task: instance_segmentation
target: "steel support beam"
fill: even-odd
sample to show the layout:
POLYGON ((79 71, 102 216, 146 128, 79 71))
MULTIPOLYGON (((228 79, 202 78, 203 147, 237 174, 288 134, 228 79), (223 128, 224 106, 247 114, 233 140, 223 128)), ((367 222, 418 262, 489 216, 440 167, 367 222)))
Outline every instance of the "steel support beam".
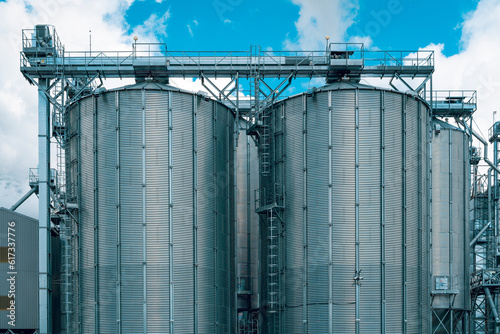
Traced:
POLYGON ((40 334, 48 334, 52 332, 51 315, 51 293, 50 250, 50 168, 50 112, 49 101, 46 94, 49 84, 49 79, 39 79, 38 84, 38 138, 39 182, 39 265, 38 263, 39 279, 38 285, 39 291, 39 330, 40 334))
POLYGON ((490 221, 483 227, 477 235, 470 243, 470 247, 473 247, 477 242, 480 237, 481 237, 491 224, 491 221, 490 221))
POLYGON ((200 75, 203 87, 205 87, 217 100, 221 101, 226 100, 231 103, 231 105, 237 109, 238 107, 229 97, 224 91, 226 90, 229 85, 236 81, 237 81, 237 77, 231 79, 231 80, 228 85, 221 90, 207 77, 202 73, 200 75), (212 85, 219 94, 219 96, 215 93, 205 84, 205 80, 212 85))
MULTIPOLYGON (((496 324, 500 324, 500 318, 494 301, 490 291, 488 287, 485 287, 484 290, 489 304, 495 320, 496 324)), ((497 326, 498 325, 494 326, 497 327, 497 326)))
POLYGON ((38 190, 38 186, 35 186, 29 190, 23 197, 10 208, 11 211, 14 211, 28 199, 32 194, 37 192, 38 190))
MULTIPOLYGON (((294 73, 292 73, 275 88, 277 89, 272 90, 268 96, 261 102, 262 108, 265 108, 267 103, 272 99, 273 101, 281 95, 283 91, 287 89, 290 85, 294 76, 294 73), (281 90, 281 88, 288 80, 288 82, 281 90)), ((264 82, 262 78, 261 77, 261 82, 264 82)))

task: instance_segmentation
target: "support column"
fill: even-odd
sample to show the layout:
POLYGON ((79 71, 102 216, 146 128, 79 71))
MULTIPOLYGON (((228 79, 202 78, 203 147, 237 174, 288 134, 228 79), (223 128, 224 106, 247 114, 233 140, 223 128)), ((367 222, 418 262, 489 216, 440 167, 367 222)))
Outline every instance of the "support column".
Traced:
POLYGON ((39 186, 39 280, 38 284, 39 292, 39 334, 46 334, 51 333, 50 308, 51 291, 50 290, 50 189, 50 137, 49 122, 50 124, 49 102, 44 90, 48 89, 49 83, 48 79, 39 79, 38 100, 38 124, 39 186))

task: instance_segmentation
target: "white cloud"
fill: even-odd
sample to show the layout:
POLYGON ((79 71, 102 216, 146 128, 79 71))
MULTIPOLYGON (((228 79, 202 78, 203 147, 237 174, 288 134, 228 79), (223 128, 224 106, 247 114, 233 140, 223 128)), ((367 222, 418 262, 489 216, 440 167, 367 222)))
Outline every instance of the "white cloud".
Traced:
MULTIPOLYGON (((156 41, 155 36, 165 36, 169 12, 159 17, 151 17, 134 30, 133 34, 126 33, 129 28, 123 17, 133 0, 60 0, 44 1, 28 0, 24 1, 9 0, 0 3, 0 32, 6 39, 0 54, 2 69, 0 73, 0 154, 0 206, 10 207, 25 193, 29 190, 28 181, 28 168, 37 166, 38 160, 37 137, 37 88, 30 86, 19 71, 19 53, 22 47, 21 29, 33 29, 36 24, 49 23, 55 26, 61 40, 65 45, 67 50, 78 51, 89 50, 89 29, 92 29, 92 50, 111 50, 132 51, 132 35, 139 34, 142 41, 156 41)), ((20 212, 36 217, 38 210, 36 198, 32 198, 25 204, 19 208, 20 212)), ((122 80, 106 80, 105 87, 110 88, 130 83, 134 80, 122 80)))
POLYGON ((482 133, 487 135, 487 130, 492 124, 492 112, 500 109, 499 97, 500 93, 500 68, 498 64, 498 56, 500 52, 500 12, 500 2, 496 0, 481 0, 478 4, 477 9, 467 15, 462 25, 461 51, 455 55, 449 56, 444 55, 445 44, 431 44, 424 48, 435 50, 435 72, 433 76, 434 89, 465 89, 478 90, 478 111, 473 115, 482 133))
POLYGON ((365 49, 372 49, 373 51, 372 46, 373 42, 371 37, 369 36, 352 36, 354 37, 349 37, 348 43, 363 43, 365 49))
POLYGON ((137 26, 134 30, 134 34, 140 38, 142 42, 154 42, 158 40, 158 37, 167 37, 167 22, 170 17, 170 12, 166 11, 163 15, 159 16, 155 14, 151 14, 149 18, 141 25, 137 26))
MULTIPOLYGON (((194 33, 193 28, 191 24, 187 24, 187 26, 186 26, 191 37, 194 37, 194 33)), ((198 22, 197 20, 193 20, 192 22, 194 25, 194 27, 198 26, 198 22)))
MULTIPOLYGON (((457 25, 457 29, 461 29, 462 35, 458 53, 448 57, 443 52, 446 46, 438 35, 434 35, 435 43, 428 45, 422 49, 435 51, 435 72, 433 76, 433 89, 438 90, 478 90, 478 110, 475 114, 475 119, 481 129, 482 133, 487 134, 487 129, 491 126, 493 110, 500 110, 500 66, 498 66, 498 57, 500 50, 500 0, 482 0, 478 2, 477 9, 465 15, 463 22, 457 25)), ((364 30, 358 29, 357 36, 347 36, 346 31, 354 22, 359 5, 357 0, 320 0, 316 1, 300 0, 291 0, 300 7, 299 18, 295 23, 297 31, 297 40, 285 40, 284 45, 286 49, 321 50, 325 45, 325 35, 330 35, 330 42, 343 42, 364 43, 366 48, 377 50, 372 45, 372 40, 366 32, 375 32, 388 24, 379 17, 377 22, 376 17, 366 25, 364 30)), ((389 1, 383 12, 386 16, 386 21, 390 20, 391 15, 399 14, 402 9, 401 1, 389 1)), ((386 83, 376 79, 365 79, 366 83, 385 86, 386 83)), ((415 44, 415 49, 422 47, 415 44)))
POLYGON ((226 19, 222 22, 225 23, 231 23, 233 22, 229 19, 226 19))
POLYGON ((348 0, 319 0, 315 1, 305 0, 292 0, 294 4, 300 6, 299 19, 294 23, 297 29, 298 35, 296 40, 287 39, 284 44, 284 48, 292 50, 304 50, 308 51, 315 50, 323 50, 325 46, 325 35, 331 36, 329 42, 344 42, 346 39, 346 30, 353 24, 356 13, 359 7, 357 0, 350 1, 348 0))

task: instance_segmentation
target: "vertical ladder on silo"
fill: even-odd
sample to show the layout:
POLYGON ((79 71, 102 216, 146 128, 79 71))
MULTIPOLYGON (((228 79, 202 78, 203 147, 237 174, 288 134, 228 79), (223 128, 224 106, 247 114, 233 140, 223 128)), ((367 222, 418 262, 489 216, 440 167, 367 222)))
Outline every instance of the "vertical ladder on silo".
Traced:
POLYGON ((278 284, 279 275, 278 250, 278 246, 279 230, 277 216, 273 213, 274 209, 269 209, 267 213, 268 233, 268 254, 267 258, 268 274, 268 307, 269 305, 268 313, 276 313, 278 310, 278 304, 279 300, 278 291, 279 293, 278 284))
POLYGON ((269 114, 262 112, 260 117, 261 121, 260 132, 260 150, 261 156, 260 171, 262 176, 267 176, 270 174, 271 166, 270 156, 270 152, 271 132, 269 122, 269 114))
POLYGON ((66 182, 65 177, 66 158, 65 157, 66 142, 67 138, 66 136, 67 132, 65 121, 64 109, 65 101, 64 102, 65 83, 64 78, 54 84, 53 98, 57 101, 57 105, 53 105, 52 120, 52 127, 53 135, 57 142, 57 159, 56 166, 57 174, 55 182, 56 182, 57 186, 55 190, 55 196, 57 201, 56 205, 60 205, 63 204, 63 198, 65 191, 66 182))
POLYGON ((256 45, 252 45, 250 49, 250 60, 249 58, 250 70, 249 81, 251 106, 253 106, 253 121, 257 121, 257 117, 260 111, 259 106, 260 89, 259 84, 259 80, 260 53, 260 46, 256 45))
POLYGON ((71 244, 72 233, 71 218, 67 213, 62 220, 61 227, 62 255, 62 262, 61 266, 62 276, 62 307, 63 325, 62 332, 68 334, 72 332, 71 320, 73 295, 72 280, 72 242, 71 244))

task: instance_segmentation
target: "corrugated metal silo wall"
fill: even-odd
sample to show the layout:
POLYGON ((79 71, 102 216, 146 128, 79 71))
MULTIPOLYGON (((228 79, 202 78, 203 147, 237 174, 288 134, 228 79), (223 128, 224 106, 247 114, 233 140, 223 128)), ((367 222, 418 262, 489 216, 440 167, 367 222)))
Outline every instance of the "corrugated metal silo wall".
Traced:
POLYGON ((10 302, 13 299, 6 298, 11 290, 14 294, 15 309, 13 314, 12 312, 3 308, 5 304, 0 311, 0 329, 3 332, 10 330, 15 333, 21 330, 33 330, 38 329, 38 220, 13 212, 4 208, 0 208, 0 295, 2 299, 2 304, 6 301, 10 302), (9 257, 15 261, 14 268, 10 268, 8 253, 13 254, 15 258, 9 257), (13 289, 12 290, 10 282, 6 280, 14 276, 13 282, 13 289), (9 324, 10 320, 15 320, 14 323, 9 324), (8 318, 12 314, 15 318, 8 318), (14 250, 8 250, 8 248, 14 248, 14 250))
MULTIPOLYGON (((285 333, 327 333, 331 330, 340 333, 427 333, 429 328, 428 254, 429 236, 428 216, 429 134, 429 110, 426 104, 409 95, 382 90, 353 88, 318 92, 312 96, 301 95, 285 100, 273 108, 275 128, 274 136, 284 133, 283 138, 276 151, 283 150, 283 154, 276 154, 277 159, 284 159, 284 163, 275 161, 274 176, 285 187, 285 274, 282 280, 285 333), (357 270, 362 279, 358 283, 353 279, 357 270)), ((263 180, 261 187, 269 191, 270 180, 263 180)), ((266 300, 266 289, 264 281, 262 301, 266 300)), ((265 245, 265 232, 261 237, 265 245)))
POLYGON ((82 333, 162 333, 171 331, 177 333, 227 333, 234 326, 235 316, 234 250, 229 239, 234 235, 232 206, 233 172, 233 116, 228 109, 216 102, 185 93, 149 88, 147 84, 82 99, 71 110, 71 119, 80 119, 79 143, 70 146, 77 151, 80 174, 77 183, 81 185, 79 198, 80 278, 79 318, 82 333))
POLYGON ((455 310, 470 310, 469 283, 469 245, 470 241, 468 220, 469 212, 469 204, 470 166, 468 152, 469 137, 460 129, 442 128, 439 133, 433 130, 432 149, 432 274, 433 278, 431 287, 436 294, 433 299, 432 305, 434 309, 449 309, 451 304, 455 310), (449 290, 457 291, 457 295, 439 294, 440 290, 434 285, 437 277, 448 277, 449 290))

